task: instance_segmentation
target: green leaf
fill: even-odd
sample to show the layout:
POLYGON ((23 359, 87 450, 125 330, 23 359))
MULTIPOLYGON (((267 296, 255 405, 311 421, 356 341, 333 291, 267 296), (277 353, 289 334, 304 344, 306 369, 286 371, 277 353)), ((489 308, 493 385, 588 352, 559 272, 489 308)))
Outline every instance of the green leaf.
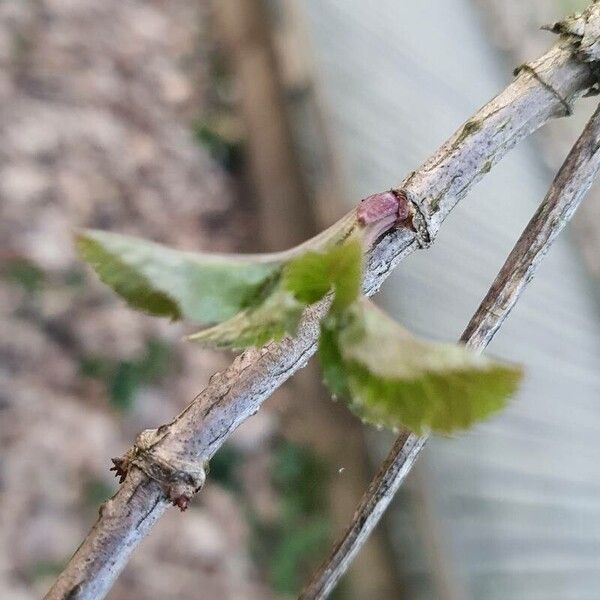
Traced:
POLYGON ((349 392, 346 374, 346 368, 339 347, 337 337, 338 333, 335 327, 335 319, 327 318, 321 325, 320 335, 318 345, 318 355, 324 383, 328 387, 334 398, 341 397, 349 397, 349 392))
POLYGON ((76 240, 79 253, 95 269, 99 276, 133 307, 154 315, 187 318, 205 325, 214 325, 188 338, 204 344, 220 347, 241 348, 258 345, 296 333, 301 314, 306 305, 321 299, 331 290, 335 291, 332 310, 341 310, 353 301, 360 292, 362 259, 362 245, 355 231, 357 223, 353 212, 318 236, 286 252, 257 255, 213 255, 178 251, 159 244, 119 234, 90 230, 78 234, 76 240))
POLYGON ((240 312, 229 320, 190 336, 189 340, 196 341, 208 346, 227 348, 242 348, 261 345, 270 341, 277 341, 286 335, 295 335, 304 308, 324 297, 332 289, 336 290, 331 311, 337 311, 351 303, 357 296, 360 290, 361 276, 362 248, 359 240, 354 237, 338 246, 333 246, 324 252, 308 251, 288 261, 283 267, 281 280, 274 282, 269 293, 265 294, 262 302, 256 301, 254 306, 240 312))
POLYGON ((353 236, 341 244, 332 246, 323 252, 309 251, 291 260, 283 269, 283 284, 288 290, 292 291, 298 300, 306 304, 311 304, 323 298, 330 290, 334 289, 335 295, 332 310, 336 311, 344 309, 358 297, 360 291, 362 268, 362 246, 358 236, 353 236))
POLYGON ((510 395, 514 393, 521 378, 521 368, 500 363, 474 353, 461 345, 433 343, 418 339, 364 298, 336 318, 329 317, 323 324, 320 348, 320 359, 327 383, 334 394, 341 393, 349 398, 351 409, 368 422, 393 428, 404 426, 418 433, 430 430, 445 433, 464 428, 502 408, 510 395))
POLYGON ((250 256, 206 254, 179 251, 156 243, 118 234, 93 230, 87 230, 75 236, 79 253, 96 271, 102 280, 127 301, 130 306, 157 316, 167 316, 173 319, 185 318, 204 324, 220 322, 231 317, 254 302, 260 295, 262 287, 281 269, 281 261, 276 255, 250 256))
POLYGON ((222 348, 230 348, 241 349, 253 346, 260 346, 271 341, 281 340, 285 335, 295 335, 304 309, 305 305, 297 300, 291 292, 278 288, 267 297, 264 302, 256 307, 244 310, 225 322, 201 331, 188 337, 189 341, 195 341, 207 346, 222 348))

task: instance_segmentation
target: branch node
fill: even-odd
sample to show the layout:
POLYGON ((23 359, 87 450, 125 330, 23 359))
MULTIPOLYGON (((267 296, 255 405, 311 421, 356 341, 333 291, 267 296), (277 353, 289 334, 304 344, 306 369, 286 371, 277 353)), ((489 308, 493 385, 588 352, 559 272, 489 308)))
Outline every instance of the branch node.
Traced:
POLYGON ((541 28, 568 38, 572 41, 575 50, 574 54, 581 60, 585 62, 592 62, 600 60, 600 4, 595 2, 582 12, 568 17, 561 21, 541 28))
POLYGON ((567 99, 562 96, 553 86, 543 79, 534 67, 526 63, 521 65, 514 70, 515 77, 524 71, 531 74, 540 84, 554 95, 558 99, 565 109, 565 116, 570 116, 573 114, 573 110, 572 106, 567 99))
POLYGON ((112 458, 113 466, 110 470, 114 471, 122 483, 131 468, 136 467, 143 471, 148 477, 158 482, 169 500, 183 511, 188 507, 191 497, 201 489, 206 478, 205 462, 201 467, 197 462, 182 461, 172 456, 162 448, 160 442, 169 435, 168 426, 162 426, 157 429, 148 429, 139 434, 134 445, 120 458, 112 458))
POLYGON ((431 246, 435 237, 433 230, 426 212, 420 205, 420 204, 409 191, 403 188, 394 189, 394 194, 405 199, 409 205, 409 212, 407 218, 400 224, 414 231, 417 242, 421 249, 425 249, 431 246))

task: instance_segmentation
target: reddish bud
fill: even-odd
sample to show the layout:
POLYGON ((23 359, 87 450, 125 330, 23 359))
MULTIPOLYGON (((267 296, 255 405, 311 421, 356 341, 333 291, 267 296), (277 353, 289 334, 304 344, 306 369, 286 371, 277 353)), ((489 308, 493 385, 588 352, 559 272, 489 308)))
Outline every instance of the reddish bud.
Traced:
POLYGON ((409 213, 409 207, 407 197, 403 191, 396 192, 388 191, 371 195, 362 201, 357 210, 357 217, 359 222, 364 226, 383 221, 390 221, 392 216, 396 222, 402 221, 408 217, 409 213))
POLYGON ((365 247, 372 247, 376 240, 388 231, 399 225, 407 226, 406 220, 410 217, 409 202, 405 193, 400 190, 395 190, 372 195, 363 200, 357 209, 357 219, 363 230, 363 238, 365 247))

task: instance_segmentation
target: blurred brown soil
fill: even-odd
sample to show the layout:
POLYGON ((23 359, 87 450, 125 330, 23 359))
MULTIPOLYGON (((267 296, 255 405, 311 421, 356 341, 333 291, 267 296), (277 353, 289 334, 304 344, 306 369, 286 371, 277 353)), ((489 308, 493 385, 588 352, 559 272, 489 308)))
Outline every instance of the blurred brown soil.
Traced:
MULTIPOLYGON (((184 327, 139 315, 126 308, 75 259, 71 237, 74 228, 85 226, 136 234, 186 249, 237 250, 248 233, 244 212, 234 200, 231 180, 193 139, 191 122, 205 110, 211 84, 208 67, 207 9, 200 0, 3 0, 0 4, 0 434, 0 598, 22 600, 40 597, 88 530, 100 502, 116 488, 108 469, 110 457, 122 453, 141 429, 163 423, 185 406, 224 362, 223 357, 182 344, 184 327)), ((110 597, 117 599, 198 597, 259 599, 271 597, 250 556, 245 510, 234 494, 218 484, 210 484, 184 517, 172 509, 135 555, 110 597)), ((267 412, 239 434, 237 442, 250 457, 268 443, 274 427, 267 412)), ((269 498, 268 481, 262 495, 269 498)))

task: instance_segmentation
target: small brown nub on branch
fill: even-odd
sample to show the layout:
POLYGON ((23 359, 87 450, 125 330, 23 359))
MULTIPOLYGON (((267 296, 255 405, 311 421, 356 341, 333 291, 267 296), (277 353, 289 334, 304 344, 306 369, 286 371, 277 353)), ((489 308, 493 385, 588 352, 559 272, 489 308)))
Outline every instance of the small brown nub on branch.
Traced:
POLYGON ((181 495, 176 497, 172 500, 173 505, 177 507, 183 512, 187 509, 189 505, 190 499, 187 495, 181 495))
POLYGON ((127 470, 125 466, 125 460, 119 457, 111 459, 113 466, 109 470, 115 472, 115 476, 119 478, 119 483, 123 483, 125 480, 127 474, 127 470))

